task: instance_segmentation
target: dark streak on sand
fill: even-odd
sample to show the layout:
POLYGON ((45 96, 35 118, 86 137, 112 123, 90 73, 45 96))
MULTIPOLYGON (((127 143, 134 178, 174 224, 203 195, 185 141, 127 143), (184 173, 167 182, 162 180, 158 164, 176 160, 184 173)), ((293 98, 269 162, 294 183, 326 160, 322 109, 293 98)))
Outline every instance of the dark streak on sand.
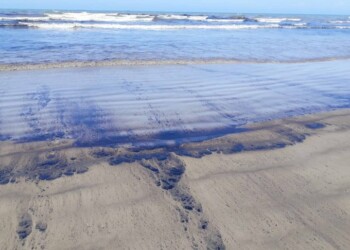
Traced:
POLYGON ((26 213, 22 215, 20 219, 19 217, 19 223, 17 229, 17 233, 19 237, 20 240, 24 240, 26 238, 31 234, 32 230, 32 224, 33 224, 31 215, 28 213, 26 213))
MULTIPOLYGON (((135 152, 108 158, 111 165, 118 165, 122 163, 128 163, 137 162, 147 170, 154 180, 156 186, 161 188, 177 203, 181 205, 181 208, 177 207, 180 217, 180 222, 184 224, 184 230, 188 233, 189 228, 186 224, 190 223, 189 218, 192 217, 194 222, 201 231, 202 236, 207 245, 208 249, 225 249, 220 233, 213 227, 208 225, 208 221, 204 219, 203 209, 200 203, 195 200, 182 178, 186 170, 185 165, 174 153, 170 153, 164 150, 158 151, 154 151, 139 152, 135 152)), ((97 154, 97 158, 103 155, 110 156, 104 151, 97 154)), ((197 243, 193 242, 194 249, 197 243)))
MULTIPOLYGON (((99 145, 103 142, 102 138, 98 138, 98 143, 93 140, 97 136, 91 136, 91 130, 83 126, 81 127, 82 133, 80 138, 73 143, 58 149, 46 147, 40 153, 28 152, 29 162, 24 166, 18 166, 17 157, 21 157, 21 153, 3 157, 9 157, 13 160, 5 164, 3 159, 0 163, 0 184, 5 184, 12 182, 21 177, 32 180, 52 180, 64 176, 69 176, 86 172, 89 166, 95 161, 107 161, 112 165, 116 165, 124 163, 140 162, 148 170, 158 175, 158 179, 159 185, 168 190, 172 189, 175 184, 179 181, 177 176, 181 176, 184 170, 180 168, 168 170, 151 164, 146 162, 151 160, 156 161, 162 165, 172 154, 198 158, 214 153, 222 153, 226 154, 239 153, 245 151, 267 150, 281 148, 302 142, 310 132, 299 132, 283 125, 279 125, 271 128, 267 127, 261 129, 267 129, 274 133, 276 138, 267 140, 259 139, 241 140, 240 137, 260 129, 259 128, 241 129, 242 133, 238 134, 229 133, 231 129, 221 131, 223 136, 224 134, 237 135, 233 138, 229 137, 223 141, 220 140, 221 133, 217 134, 214 132, 208 136, 212 139, 194 141, 186 143, 182 143, 182 139, 171 145, 153 144, 148 144, 144 145, 135 143, 132 147, 128 148, 111 145, 110 140, 104 145, 99 145), (65 150, 73 148, 78 145, 81 150, 89 151, 83 156, 66 156, 65 150), (86 155, 91 155, 87 158, 86 159, 86 155)), ((294 123, 310 131, 322 128, 325 126, 322 122, 313 121, 311 122, 294 123)), ((169 140, 181 136, 180 132, 170 136, 169 140)), ((197 133, 199 139, 201 134, 197 133)), ((93 133, 98 133, 98 131, 93 131, 93 133)), ((207 132, 203 132, 207 137, 207 132)))
POLYGON ((83 166, 84 165, 78 166, 73 165, 75 164, 68 165, 67 161, 63 156, 56 152, 50 152, 42 159, 38 159, 38 163, 35 168, 31 171, 32 179, 38 178, 41 180, 52 180, 61 177, 62 175, 69 176, 75 173, 83 173, 87 171, 87 167, 83 166))
POLYGON ((45 222, 39 221, 36 225, 36 227, 35 228, 41 232, 45 232, 47 228, 47 224, 45 222))
POLYGON ((12 169, 11 169, 7 167, 8 168, 0 169, 0 185, 8 184, 10 181, 12 177, 12 169))
POLYGON ((6 141, 11 139, 11 136, 2 134, 0 134, 0 141, 6 141))
POLYGON ((62 138, 63 135, 52 132, 43 133, 42 125, 40 121, 40 114, 43 109, 51 102, 49 89, 45 86, 42 86, 40 89, 33 93, 27 94, 28 103, 23 108, 21 115, 25 120, 30 128, 33 130, 31 134, 20 140, 27 141, 40 141, 49 139, 58 136, 58 138, 62 138))
POLYGON ((84 101, 72 101, 68 99, 55 98, 53 102, 50 92, 47 87, 44 86, 35 92, 27 95, 27 104, 23 106, 21 115, 28 125, 31 131, 20 138, 16 139, 17 142, 23 143, 43 141, 50 141, 60 139, 67 139, 74 138, 76 146, 86 147, 87 146, 99 146, 114 145, 120 141, 128 142, 130 136, 118 136, 118 130, 115 125, 115 121, 112 121, 109 115, 92 102, 84 101), (48 108, 55 109, 52 113, 56 115, 52 123, 48 123, 45 117, 48 108))
MULTIPOLYGON (((195 223, 200 230, 200 234, 206 244, 208 249, 225 249, 220 233, 216 228, 209 226, 209 222, 204 218, 202 205, 197 201, 195 199, 187 186, 185 181, 182 181, 183 174, 185 173, 185 165, 174 153, 171 153, 160 156, 159 154, 152 158, 143 159, 139 162, 144 168, 148 170, 150 174, 155 180, 155 184, 167 192, 168 195, 177 203, 182 205, 176 209, 179 211, 180 218, 180 222, 184 224, 184 230, 190 235, 188 224, 190 223, 190 218, 192 218, 192 223, 195 223)), ((192 240, 193 248, 197 245, 196 241, 192 240)))
MULTIPOLYGON (((46 141, 51 141, 59 139, 71 139, 75 140, 75 146, 82 147, 117 147, 124 144, 130 144, 136 147, 158 147, 165 146, 170 144, 175 145, 192 142, 200 142, 228 134, 242 132, 247 129, 235 125, 235 117, 220 113, 220 108, 211 103, 207 100, 203 100, 204 105, 232 121, 231 125, 209 130, 192 130, 186 129, 183 125, 183 121, 177 113, 174 114, 175 119, 169 119, 164 112, 155 107, 142 93, 143 86, 128 82, 124 82, 122 86, 129 94, 133 94, 137 98, 149 102, 144 112, 147 114, 150 125, 157 132, 143 136, 133 134, 132 131, 121 133, 118 127, 118 122, 116 117, 104 110, 91 100, 73 100, 58 97, 52 94, 47 86, 41 86, 34 92, 26 95, 26 103, 22 108, 21 116, 27 124, 30 130, 20 137, 13 139, 20 143, 24 143, 46 141), (47 115, 47 111, 52 109, 50 118, 47 115)), ((0 134, 0 140, 10 140, 9 136, 0 134)))
POLYGON ((321 123, 315 122, 311 123, 309 123, 305 124, 306 127, 310 129, 320 129, 325 127, 325 125, 321 123))
POLYGON ((3 156, 3 162, 0 156, 0 184, 6 184, 17 181, 19 178, 24 177, 25 179, 34 181, 39 180, 44 180, 48 181, 56 179, 63 176, 70 176, 76 174, 82 174, 88 170, 88 162, 79 161, 67 160, 63 149, 61 150, 52 150, 47 152, 27 153, 20 153, 8 156, 3 156), (25 158, 27 162, 23 165, 18 163, 18 158, 25 158), (3 165, 7 158, 11 157, 11 162, 6 165, 3 165))

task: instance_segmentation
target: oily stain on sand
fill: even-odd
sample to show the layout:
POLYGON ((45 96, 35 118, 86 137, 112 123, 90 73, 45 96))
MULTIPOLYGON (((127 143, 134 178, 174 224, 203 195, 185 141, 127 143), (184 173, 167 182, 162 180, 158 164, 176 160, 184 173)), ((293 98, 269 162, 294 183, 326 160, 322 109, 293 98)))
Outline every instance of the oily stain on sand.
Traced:
MULTIPOLYGON (((186 128, 180 114, 176 112, 167 115, 144 94, 144 87, 139 84, 124 81, 121 86, 130 96, 145 103, 142 110, 143 116, 147 117, 147 126, 151 131, 144 134, 137 134, 131 129, 120 128, 119 124, 126 125, 119 121, 116 115, 103 109, 96 103, 88 98, 63 98, 56 92, 52 92, 48 87, 44 85, 40 87, 35 91, 25 95, 20 116, 25 123, 27 128, 25 133, 21 135, 17 135, 13 140, 20 142, 27 142, 50 141, 60 139, 71 139, 75 140, 75 145, 80 147, 89 146, 119 146, 123 144, 142 145, 146 145, 155 147, 168 145, 170 140, 172 144, 178 144, 196 141, 203 141, 230 133, 242 132, 244 129, 237 127, 234 123, 234 117, 221 113, 220 108, 211 103, 207 100, 203 101, 202 105, 207 108, 232 121, 229 125, 224 126, 213 129, 190 129, 186 128)), ((0 140, 8 140, 10 138, 4 134, 0 134, 0 140)), ((199 98, 197 95, 193 98, 199 98)))
MULTIPOLYGON (((263 150, 282 148, 302 141, 316 129, 321 129, 326 126, 320 121, 307 121, 295 122, 291 121, 286 124, 267 124, 259 127, 237 128, 230 127, 225 129, 190 133, 181 131, 172 131, 164 132, 148 137, 144 136, 141 140, 156 141, 163 140, 164 142, 171 141, 171 146, 157 143, 142 144, 138 141, 136 136, 114 136, 113 134, 116 129, 106 121, 105 116, 92 105, 84 110, 77 103, 70 113, 61 115, 60 125, 71 129, 64 132, 74 139, 57 139, 57 131, 50 133, 46 131, 38 133, 37 137, 25 138, 16 142, 23 145, 24 149, 20 152, 0 155, 0 184, 6 184, 12 182, 21 177, 32 180, 52 180, 57 178, 87 171, 89 166, 100 160, 108 160, 111 165, 139 161, 155 159, 159 161, 165 160, 171 152, 177 155, 199 158, 212 153, 221 153, 230 154, 244 151, 263 150), (255 137, 254 132, 267 131, 267 137, 255 137), (185 141, 186 135, 197 139, 190 142, 185 141), (126 147, 121 143, 125 140, 131 142, 131 146, 126 147), (21 163, 22 157, 25 164, 21 163), (238 131, 242 133, 232 133, 238 131)), ((48 104, 47 94, 43 93, 45 100, 35 97, 43 106, 48 104)), ((31 119, 30 123, 35 130, 37 125, 31 119)), ((154 170, 151 165, 145 165, 150 171, 154 170)), ((35 116, 36 112, 30 112, 31 116, 35 116)), ((169 185, 174 181, 169 179, 169 185)))
POLYGON ((3 141, 10 140, 11 138, 11 136, 7 134, 3 131, 2 130, 3 121, 2 117, 4 117, 2 104, 3 100, 4 95, 5 97, 6 92, 4 91, 0 91, 0 142, 3 141))
MULTIPOLYGON (((190 142, 197 142, 210 139, 227 134, 241 132, 246 130, 233 125, 229 125, 215 129, 199 130, 190 130, 185 128, 179 114, 174 114, 171 119, 162 111, 156 107, 144 96, 140 90, 141 86, 135 85, 125 81, 122 86, 129 94, 134 95, 136 99, 141 99, 147 103, 144 112, 148 119, 149 126, 156 132, 147 133, 142 135, 136 134, 132 131, 123 131, 118 128, 118 117, 104 110, 91 100, 81 100, 61 98, 51 92, 47 86, 41 86, 35 92, 27 94, 25 104, 22 108, 21 116, 27 125, 28 130, 25 134, 13 140, 23 143, 46 141, 51 141, 61 139, 73 139, 76 146, 81 147, 109 146, 116 147, 125 144, 130 144, 134 146, 161 147, 169 144, 169 143, 178 145, 190 142)), ((1 139, 10 139, 6 135, 1 135, 1 139)), ((220 112, 218 107, 215 111, 220 112)))
POLYGON ((50 92, 49 88, 46 86, 42 86, 35 92, 27 94, 26 98, 27 100, 26 105, 23 105, 21 114, 20 114, 27 123, 28 127, 30 128, 31 132, 19 139, 19 141, 40 141, 54 139, 59 138, 63 138, 64 133, 60 131, 55 131, 55 128, 50 128, 44 123, 44 119, 42 119, 42 114, 51 101, 50 92))
POLYGON ((186 183, 182 178, 185 172, 185 164, 173 153, 164 152, 146 155, 142 155, 143 157, 113 157, 110 158, 110 164, 113 165, 122 163, 125 159, 127 163, 136 161, 147 170, 153 179, 155 184, 162 189, 174 200, 176 204, 180 204, 180 206, 176 205, 176 209, 179 213, 179 220, 182 224, 188 238, 192 240, 193 249, 197 249, 202 242, 204 242, 208 249, 225 249, 220 232, 212 225, 209 222, 204 215, 202 206, 192 195, 186 183), (201 238, 197 239, 193 238, 193 227, 197 231, 201 238))
MULTIPOLYGON (((16 142, 23 145, 24 151, 16 153, 2 154, 0 158, 0 184, 15 182, 21 177, 31 181, 43 180, 48 181, 65 176, 69 176, 86 172, 90 166, 102 161, 108 161, 111 166, 136 162, 145 169, 153 180, 155 185, 162 189, 173 201, 179 214, 179 223, 182 223, 188 238, 192 240, 193 249, 197 248, 204 242, 208 249, 225 249, 221 234, 211 222, 206 218, 204 209, 191 193, 186 182, 185 174, 186 166, 178 156, 186 156, 199 158, 212 153, 220 153, 229 154, 255 150, 265 150, 285 147, 302 141, 316 129, 321 129, 326 126, 319 121, 292 122, 288 124, 267 124, 260 127, 238 128, 234 126, 221 129, 206 131, 167 131, 140 138, 134 135, 118 135, 117 127, 108 114, 92 103, 86 103, 68 102, 63 105, 63 100, 56 100, 58 109, 56 123, 48 125, 42 122, 43 111, 52 101, 49 91, 44 86, 42 90, 28 96, 32 104, 23 108, 22 116, 32 130, 32 136, 23 137, 16 142), (268 134, 267 138, 256 138, 253 132, 265 130, 268 134), (132 147, 119 146, 126 142, 132 142, 132 147), (200 235, 200 238, 193 238, 193 235, 200 235), (157 142, 146 144, 141 142, 157 142), (192 231, 196 228, 196 234, 192 231), (168 141, 172 142, 169 147, 168 141)), ((17 233, 20 240, 25 240, 31 233, 33 229, 33 223, 30 213, 24 213, 19 219, 17 233)), ((169 121, 163 121, 157 110, 151 107, 150 114, 160 126, 169 126, 169 121)), ((41 232, 45 232, 46 224, 43 220, 34 227, 41 232)))
POLYGON ((111 120, 110 116, 104 112, 96 105, 92 102, 83 100, 75 100, 65 99, 54 96, 46 86, 41 86, 36 92, 27 94, 25 104, 22 109, 21 116, 27 124, 29 131, 15 141, 22 142, 49 141, 60 139, 75 138, 77 146, 91 146, 94 144, 107 144, 112 140, 121 138, 109 135, 118 133, 115 122, 111 120))
POLYGON ((24 241, 32 232, 35 229, 42 233, 43 233, 46 231, 47 227, 47 223, 44 222, 40 220, 35 224, 35 227, 33 227, 34 221, 33 223, 33 219, 30 213, 26 212, 19 217, 18 222, 17 230, 16 231, 19 239, 23 241, 21 242, 24 243, 24 241))
POLYGON ((16 182, 20 178, 24 178, 27 180, 35 181, 42 180, 53 180, 63 176, 69 176, 86 172, 89 168, 82 162, 76 162, 74 157, 68 159, 63 150, 58 150, 52 149, 47 152, 40 149, 39 142, 37 151, 26 153, 27 152, 22 152, 1 156, 0 171, 0 184, 4 184, 16 182))
POLYGON ((113 131, 112 122, 109 120, 107 115, 97 106, 90 102, 80 101, 81 102, 66 100, 68 99, 56 99, 50 108, 54 110, 49 118, 53 120, 49 124, 46 119, 48 118, 47 115, 48 109, 45 109, 51 100, 49 91, 28 95, 30 99, 29 105, 24 106, 21 115, 28 125, 31 131, 24 136, 18 139, 19 142, 50 141, 57 139, 69 138, 73 138, 76 140, 76 144, 81 146, 100 143, 107 143, 108 135, 107 137, 108 132, 113 131))
POLYGON ((20 217, 19 222, 17 229, 17 233, 20 239, 22 240, 26 238, 31 234, 32 230, 32 225, 33 223, 31 215, 29 213, 25 213, 20 217))
MULTIPOLYGON (((121 164, 137 162, 148 172, 155 185, 162 189, 173 200, 179 215, 179 220, 188 236, 192 240, 193 248, 197 248, 201 242, 205 242, 209 249, 224 249, 225 247, 219 231, 210 222, 205 215, 205 210, 192 194, 186 183, 185 173, 186 167, 178 155, 198 157, 213 153, 221 153, 230 154, 245 151, 279 148, 294 144, 303 141, 308 133, 303 133, 284 125, 269 125, 263 128, 273 132, 274 138, 269 133, 267 141, 263 138, 257 139, 253 134, 250 138, 249 134, 254 133, 254 128, 247 132, 213 139, 208 141, 196 142, 165 147, 147 148, 140 147, 131 149, 114 147, 76 147, 73 142, 63 142, 58 145, 52 144, 51 146, 44 142, 38 142, 37 151, 30 153, 26 156, 21 153, 22 157, 27 157, 31 159, 25 161, 31 164, 18 169, 18 162, 5 160, 0 162, 10 162, 10 168, 2 168, 1 180, 3 184, 15 181, 20 177, 24 177, 29 180, 52 180, 64 176, 82 173, 88 170, 89 166, 102 161, 108 161, 111 166, 116 166, 121 164), (198 228, 196 234, 202 237, 199 239, 192 238, 194 228, 198 228)), ((27 215, 20 220, 18 232, 19 237, 22 241, 31 233, 32 227, 27 215)), ((303 127, 310 132, 317 127, 315 122, 297 123, 297 128, 303 127)), ((16 154, 1 157, 16 158, 16 154)), ((45 227, 38 225, 38 231, 45 227)))

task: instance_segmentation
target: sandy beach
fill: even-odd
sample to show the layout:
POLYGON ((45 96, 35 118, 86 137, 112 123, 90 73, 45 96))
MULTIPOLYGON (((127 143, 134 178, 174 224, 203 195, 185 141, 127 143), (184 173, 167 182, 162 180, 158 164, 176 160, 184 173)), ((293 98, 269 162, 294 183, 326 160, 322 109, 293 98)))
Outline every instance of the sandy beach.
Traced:
POLYGON ((0 250, 175 250, 179 249, 210 250, 348 250, 350 245, 350 19, 350 0, 314 1, 290 0, 284 1, 268 0, 259 2, 214 0, 171 2, 157 0, 111 1, 85 1, 3 0, 0 10, 0 250))
POLYGON ((0 249, 309 249, 346 249, 350 244, 350 199, 349 194, 350 173, 349 169, 350 155, 350 110, 345 109, 325 113, 252 124, 247 127, 247 131, 200 142, 186 143, 176 147, 164 147, 149 149, 131 150, 126 148, 92 147, 77 147, 68 139, 40 142, 17 143, 6 141, 1 142, 0 160, 1 164, 0 207, 0 249))

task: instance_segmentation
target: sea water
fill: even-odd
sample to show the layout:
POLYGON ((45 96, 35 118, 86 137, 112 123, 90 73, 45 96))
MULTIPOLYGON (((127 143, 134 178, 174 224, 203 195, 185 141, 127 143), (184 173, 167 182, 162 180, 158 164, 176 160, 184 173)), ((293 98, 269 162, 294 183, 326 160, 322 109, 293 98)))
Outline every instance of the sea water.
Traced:
POLYGON ((331 60, 350 57, 350 16, 285 15, 218 13, 149 13, 101 12, 90 12, 10 10, 0 10, 0 63, 5 64, 86 61, 127 60, 133 61, 144 60, 201 60, 205 61, 218 60, 234 60, 248 62, 286 62, 324 60, 331 60))
POLYGON ((134 144, 160 145, 196 141, 237 131, 248 123, 350 107, 350 18, 346 16, 283 15, 192 13, 145 13, 26 11, 1 10, 0 19, 0 65, 11 65, 13 70, 18 66, 19 71, 0 71, 0 140, 27 141, 49 140, 65 138, 73 139, 80 145, 101 145, 134 144), (117 62, 123 59, 130 63, 124 66, 63 68, 72 62, 117 62), (33 70, 22 70, 21 65, 48 65, 55 62, 55 69, 33 70), (153 65, 138 65, 151 60, 153 65), (173 65, 165 65, 165 60, 171 60, 173 65), (184 65, 175 65, 180 62, 184 65))

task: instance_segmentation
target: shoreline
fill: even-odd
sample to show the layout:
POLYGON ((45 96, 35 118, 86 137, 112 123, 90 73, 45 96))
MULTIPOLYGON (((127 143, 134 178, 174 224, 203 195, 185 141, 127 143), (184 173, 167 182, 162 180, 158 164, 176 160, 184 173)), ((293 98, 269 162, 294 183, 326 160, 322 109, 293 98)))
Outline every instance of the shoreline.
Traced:
POLYGON ((152 249, 163 247, 170 249, 200 247, 265 249, 289 247, 296 249, 343 248, 350 243, 345 234, 350 228, 350 216, 348 185, 350 178, 348 167, 350 148, 350 109, 346 109, 249 125, 249 131, 228 135, 202 142, 185 144, 178 149, 147 149, 134 151, 123 148, 97 147, 75 147, 70 140, 16 144, 9 142, 0 142, 2 169, 9 169, 12 163, 16 165, 15 173, 23 173, 14 180, 0 186, 0 209, 4 216, 0 217, 0 234, 5 236, 0 239, 0 243, 7 248, 24 247, 44 247, 50 249, 83 249, 87 246, 95 248, 109 248, 116 244, 132 248, 146 247, 152 249), (128 234, 131 230, 135 240, 130 241, 128 234), (48 169, 54 170, 50 176, 48 169), (155 237, 161 233, 163 237, 155 237))
POLYGON ((303 59, 283 61, 273 60, 251 60, 229 59, 218 58, 198 59, 180 59, 158 60, 127 60, 117 59, 98 61, 76 61, 54 62, 26 63, 20 63, 0 64, 0 72, 23 71, 55 69, 91 68, 96 67, 130 66, 152 66, 175 65, 189 65, 220 64, 286 64, 319 63, 325 62, 338 61, 345 61, 350 60, 350 57, 320 57, 322 58, 303 59))

